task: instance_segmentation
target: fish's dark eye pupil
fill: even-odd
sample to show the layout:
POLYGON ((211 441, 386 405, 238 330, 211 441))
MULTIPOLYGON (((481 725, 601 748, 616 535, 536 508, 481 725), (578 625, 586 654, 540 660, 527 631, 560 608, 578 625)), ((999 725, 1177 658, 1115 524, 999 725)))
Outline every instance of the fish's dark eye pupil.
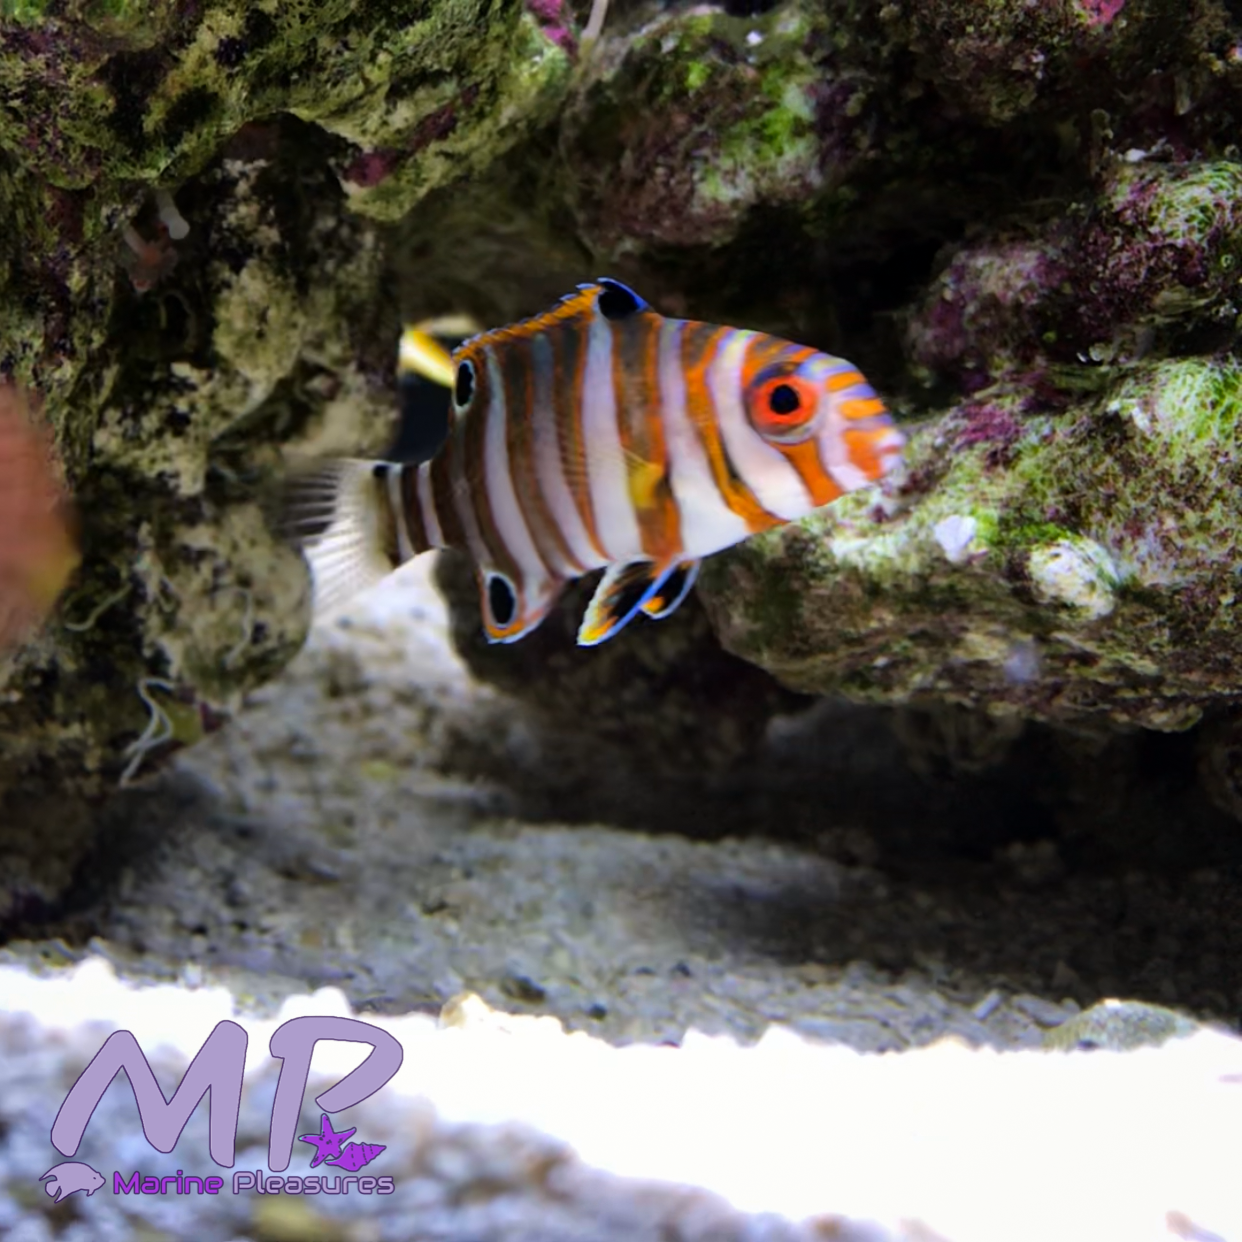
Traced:
POLYGON ((468 362, 462 362, 458 368, 454 386, 454 397, 456 405, 462 408, 469 403, 473 394, 474 386, 474 374, 472 365, 468 362))
POLYGON ((506 627, 511 623, 515 615, 517 602, 513 589, 505 579, 494 574, 488 581, 488 600, 493 619, 498 627, 506 627))
POLYGON ((769 407, 772 413, 781 416, 789 415, 796 411, 801 403, 797 391, 791 386, 787 384, 778 384, 772 391, 769 397, 769 407))

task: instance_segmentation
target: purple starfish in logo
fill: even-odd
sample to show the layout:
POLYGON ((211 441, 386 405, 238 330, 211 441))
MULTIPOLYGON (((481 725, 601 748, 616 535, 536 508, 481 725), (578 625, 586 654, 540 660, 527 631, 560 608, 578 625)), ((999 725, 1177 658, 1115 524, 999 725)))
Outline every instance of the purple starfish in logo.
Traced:
POLYGON ((315 1168, 327 1159, 339 1159, 342 1154, 342 1143, 356 1134, 356 1127, 340 1133, 335 1132, 331 1124, 328 1114, 324 1113, 321 1116, 321 1129, 319 1134, 310 1134, 299 1136, 299 1140, 314 1145, 317 1153, 312 1160, 310 1167, 315 1168))

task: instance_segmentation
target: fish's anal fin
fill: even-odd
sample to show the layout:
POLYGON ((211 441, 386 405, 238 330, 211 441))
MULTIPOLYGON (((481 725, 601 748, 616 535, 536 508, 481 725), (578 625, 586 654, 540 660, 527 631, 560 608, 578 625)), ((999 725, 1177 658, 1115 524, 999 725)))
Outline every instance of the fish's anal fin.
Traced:
POLYGON ((686 598, 696 581, 701 563, 698 559, 679 562, 673 567, 657 590, 642 604, 642 610, 649 619, 660 620, 672 615, 686 598))
POLYGON ((565 587, 561 579, 547 579, 540 582, 517 582, 502 570, 485 566, 477 571, 484 630, 488 643, 509 643, 517 641, 533 631, 545 619, 565 587))
POLYGON ((615 636, 642 610, 647 601, 658 593, 667 577, 678 567, 674 564, 662 565, 652 561, 644 560, 611 565, 606 571, 587 606, 578 633, 578 645, 595 646, 615 636))
POLYGON ((391 517, 385 513, 381 472, 398 468, 385 463, 354 459, 341 459, 297 471, 286 481, 282 518, 284 533, 302 552, 310 568, 313 597, 313 620, 317 622, 335 613, 353 597, 387 577, 398 565, 387 550, 386 523, 391 517))

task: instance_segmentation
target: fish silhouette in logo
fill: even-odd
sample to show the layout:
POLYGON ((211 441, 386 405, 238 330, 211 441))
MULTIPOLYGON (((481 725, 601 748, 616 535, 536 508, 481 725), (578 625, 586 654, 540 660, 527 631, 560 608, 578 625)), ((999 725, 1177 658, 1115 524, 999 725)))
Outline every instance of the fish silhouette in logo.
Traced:
POLYGON ((378 1145, 367 1143, 350 1142, 344 1148, 340 1157, 326 1159, 326 1163, 351 1172, 357 1172, 368 1164, 387 1148, 383 1145, 378 1145))
POLYGON ((47 1183, 45 1190, 48 1195, 54 1196, 54 1202, 58 1202, 62 1199, 80 1191, 85 1191, 88 1197, 105 1184, 105 1177, 87 1164, 79 1162, 65 1162, 55 1166, 46 1172, 39 1180, 47 1183))

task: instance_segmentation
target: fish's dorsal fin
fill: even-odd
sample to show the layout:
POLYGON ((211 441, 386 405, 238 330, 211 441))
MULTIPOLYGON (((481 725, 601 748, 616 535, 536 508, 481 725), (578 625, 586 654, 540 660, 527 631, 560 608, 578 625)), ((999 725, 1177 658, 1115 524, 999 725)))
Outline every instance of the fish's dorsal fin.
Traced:
POLYGON ((648 600, 658 593, 665 580, 677 568, 676 564, 660 564, 646 559, 611 565, 606 571, 587 606, 578 633, 578 645, 595 646, 615 636, 641 611, 648 600))
POLYGON ((686 598, 696 581, 701 563, 699 559, 681 561, 668 573, 659 587, 642 605, 642 611, 649 619, 660 620, 672 615, 686 598))
POLYGON ((607 319, 618 320, 653 308, 640 295, 619 281, 609 277, 602 277, 590 282, 580 284, 547 309, 512 323, 485 330, 463 341, 454 353, 455 359, 465 355, 474 356, 480 349, 498 341, 527 337, 546 330, 577 316, 597 310, 607 319))

